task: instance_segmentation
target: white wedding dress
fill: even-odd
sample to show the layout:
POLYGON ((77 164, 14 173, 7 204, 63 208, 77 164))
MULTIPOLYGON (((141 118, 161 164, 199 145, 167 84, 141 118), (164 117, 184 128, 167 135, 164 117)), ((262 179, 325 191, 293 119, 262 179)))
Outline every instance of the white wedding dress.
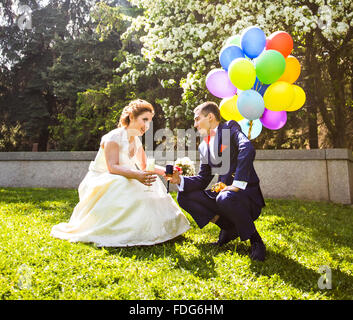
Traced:
MULTIPOLYGON (((88 172, 79 186, 79 202, 76 206, 68 223, 61 223, 52 227, 51 236, 62 239, 66 239, 72 242, 92 242, 99 246, 110 246, 119 247, 143 245, 152 245, 170 240, 187 231, 190 227, 189 222, 166 189, 159 177, 150 187, 144 185, 136 179, 129 179, 120 175, 110 174, 107 168, 104 152, 102 145, 108 141, 115 141, 119 146, 119 164, 129 168, 136 169, 136 153, 131 159, 128 154, 129 144, 126 129, 122 127, 113 130, 102 137, 99 150, 95 159, 90 164, 88 172), (153 192, 146 192, 149 187, 153 192)), ((139 138, 135 137, 136 150, 142 145, 139 138)))

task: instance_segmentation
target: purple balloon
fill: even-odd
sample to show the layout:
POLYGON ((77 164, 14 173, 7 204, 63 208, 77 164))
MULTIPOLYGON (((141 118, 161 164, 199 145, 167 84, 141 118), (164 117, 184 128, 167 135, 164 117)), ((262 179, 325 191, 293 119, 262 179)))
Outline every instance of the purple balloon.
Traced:
POLYGON ((287 118, 287 112, 285 111, 272 111, 265 108, 265 110, 263 114, 260 118, 260 120, 264 127, 265 127, 272 130, 277 130, 281 128, 286 124, 287 118))
POLYGON ((226 71, 222 69, 212 69, 208 74, 206 78, 206 86, 210 93, 215 96, 219 98, 224 98, 231 97, 235 95, 237 91, 237 89, 231 82, 226 71))

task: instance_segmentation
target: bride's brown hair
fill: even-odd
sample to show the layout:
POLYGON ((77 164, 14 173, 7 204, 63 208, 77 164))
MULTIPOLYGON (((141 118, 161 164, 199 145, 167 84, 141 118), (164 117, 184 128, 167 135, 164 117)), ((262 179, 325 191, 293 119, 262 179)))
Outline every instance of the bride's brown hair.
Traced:
POLYGON ((151 112, 154 116, 154 109, 152 105, 148 102, 144 100, 140 99, 137 99, 132 101, 126 106, 125 106, 123 110, 119 120, 118 127, 122 127, 122 126, 126 127, 130 124, 130 120, 129 116, 131 115, 135 118, 136 118, 140 115, 145 112, 151 112))

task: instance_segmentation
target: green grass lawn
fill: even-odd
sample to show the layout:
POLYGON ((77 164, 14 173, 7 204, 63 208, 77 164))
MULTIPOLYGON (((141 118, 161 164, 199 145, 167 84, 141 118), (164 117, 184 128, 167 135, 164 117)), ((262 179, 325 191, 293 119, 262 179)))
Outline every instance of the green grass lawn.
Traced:
POLYGON ((111 248, 98 248, 92 244, 74 243, 50 237, 51 227, 60 222, 67 222, 78 199, 77 190, 47 189, 0 188, 0 299, 229 299, 353 299, 353 207, 335 204, 292 200, 278 200, 266 199, 266 206, 256 225, 267 246, 268 254, 265 262, 253 262, 249 257, 249 242, 233 241, 220 249, 208 244, 218 239, 219 228, 214 225, 208 225, 201 231, 187 214, 193 228, 173 241, 149 247, 111 248), (320 266, 329 266, 332 276, 332 289, 319 289, 320 266))

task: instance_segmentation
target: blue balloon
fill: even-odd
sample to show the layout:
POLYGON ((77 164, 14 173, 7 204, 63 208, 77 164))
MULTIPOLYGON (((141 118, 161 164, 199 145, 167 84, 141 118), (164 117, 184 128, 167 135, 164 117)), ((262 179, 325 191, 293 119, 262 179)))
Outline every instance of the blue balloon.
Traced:
POLYGON ((241 45, 242 49, 246 56, 247 56, 252 59, 255 58, 260 55, 260 54, 264 49, 266 45, 266 36, 265 34, 260 28, 256 27, 250 27, 246 29, 242 32, 241 39, 241 45))
MULTIPOLYGON (((262 126, 263 127, 261 122, 260 119, 255 119, 257 120, 253 120, 251 129, 250 134, 250 140, 254 139, 257 137, 258 137, 262 130, 262 126)), ((238 123, 240 126, 243 133, 248 137, 250 126, 250 120, 246 119, 241 119, 243 120, 238 121, 238 123)))
POLYGON ((219 55, 219 60, 222 67, 227 71, 229 66, 232 61, 238 58, 243 58, 245 57, 243 52, 241 48, 235 45, 228 45, 230 46, 225 46, 221 51, 219 55))
POLYGON ((263 97, 259 93, 255 91, 250 89, 242 92, 238 95, 237 104, 238 110, 241 115, 245 118, 251 120, 259 119, 262 115, 265 109, 265 106, 263 97))
POLYGON ((255 91, 259 92, 262 95, 260 96, 264 96, 265 91, 266 91, 269 86, 269 84, 266 84, 262 83, 256 76, 256 80, 254 86, 251 88, 255 91))

